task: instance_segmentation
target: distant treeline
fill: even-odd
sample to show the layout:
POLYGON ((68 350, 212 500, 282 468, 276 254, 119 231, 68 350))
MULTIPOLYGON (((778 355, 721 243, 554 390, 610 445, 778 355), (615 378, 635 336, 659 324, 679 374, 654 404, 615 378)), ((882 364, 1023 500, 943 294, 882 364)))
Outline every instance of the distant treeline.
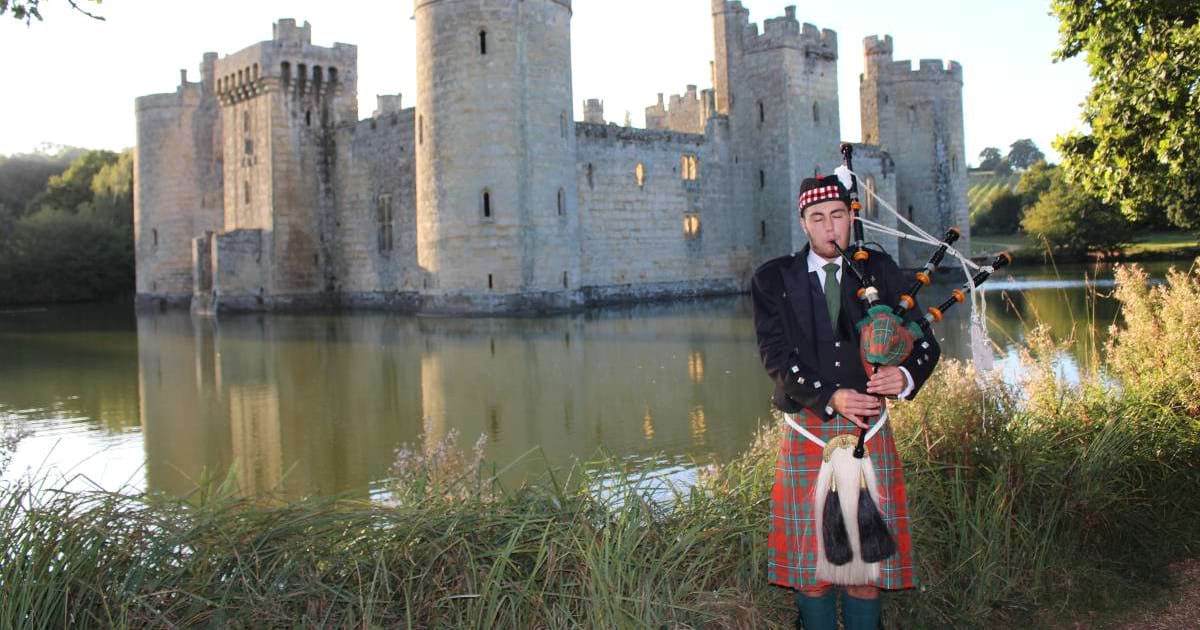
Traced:
POLYGON ((134 267, 132 214, 132 152, 90 151, 66 148, 54 154, 37 153, 0 157, 0 303, 5 305, 106 299, 131 294, 134 287, 134 267))

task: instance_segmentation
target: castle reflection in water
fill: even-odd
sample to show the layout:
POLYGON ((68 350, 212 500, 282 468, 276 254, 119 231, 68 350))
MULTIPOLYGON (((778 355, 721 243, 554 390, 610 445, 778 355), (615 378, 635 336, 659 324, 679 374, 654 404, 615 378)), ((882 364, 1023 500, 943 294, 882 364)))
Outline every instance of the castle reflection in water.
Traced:
POLYGON ((194 490, 200 479, 234 471, 240 491, 247 495, 366 494, 381 488, 400 443, 427 448, 456 428, 460 446, 469 449, 481 433, 488 437, 486 459, 502 467, 541 447, 501 478, 509 483, 607 451, 653 467, 730 457, 746 447, 758 425, 769 421, 770 384, 760 370, 746 299, 700 301, 690 306, 648 305, 551 318, 499 319, 432 319, 378 314, 261 316, 194 318, 184 313, 141 313, 137 320, 138 389, 145 448, 147 489, 183 496, 194 490))

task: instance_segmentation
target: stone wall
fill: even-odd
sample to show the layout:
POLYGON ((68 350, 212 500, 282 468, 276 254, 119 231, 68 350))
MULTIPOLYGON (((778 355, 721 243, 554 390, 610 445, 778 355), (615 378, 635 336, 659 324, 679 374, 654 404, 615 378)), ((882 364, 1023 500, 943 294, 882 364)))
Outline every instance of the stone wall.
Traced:
POLYGON ((259 229, 239 229, 214 235, 211 241, 212 250, 210 256, 212 267, 213 307, 218 310, 256 310, 271 307, 280 298, 267 292, 272 264, 272 243, 269 232, 259 229))
POLYGON ((417 263, 414 137, 415 109, 395 111, 381 110, 377 116, 339 130, 338 136, 336 236, 334 260, 335 289, 342 302, 361 306, 394 304, 398 300, 413 300, 412 295, 421 288, 421 277, 417 263))
POLYGON ((720 137, 714 141, 703 135, 635 129, 582 123, 575 126, 579 156, 579 203, 582 232, 582 278, 591 302, 663 295, 715 293, 738 290, 738 279, 732 267, 733 220, 728 203, 727 145, 720 137), (694 177, 683 172, 694 167, 694 177))

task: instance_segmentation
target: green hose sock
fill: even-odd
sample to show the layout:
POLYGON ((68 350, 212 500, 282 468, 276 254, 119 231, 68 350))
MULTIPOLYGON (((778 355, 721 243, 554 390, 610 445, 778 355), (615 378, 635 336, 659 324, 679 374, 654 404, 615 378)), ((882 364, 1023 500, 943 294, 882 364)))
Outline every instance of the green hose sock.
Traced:
POLYGON ((861 599, 853 597, 846 592, 843 596, 842 603, 843 623, 846 630, 877 630, 880 622, 882 603, 880 598, 868 599, 861 599))
POLYGON ((801 593, 796 593, 796 603, 804 630, 836 630, 837 626, 836 605, 836 591, 830 587, 822 597, 811 597, 801 593))

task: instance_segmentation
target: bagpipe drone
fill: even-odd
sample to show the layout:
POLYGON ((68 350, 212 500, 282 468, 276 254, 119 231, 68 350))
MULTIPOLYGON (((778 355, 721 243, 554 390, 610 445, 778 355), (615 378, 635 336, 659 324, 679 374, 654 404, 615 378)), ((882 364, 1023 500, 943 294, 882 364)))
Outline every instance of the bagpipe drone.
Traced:
MULTIPOLYGON (((818 542, 817 578, 837 584, 862 584, 878 581, 879 563, 897 553, 896 543, 881 514, 879 484, 867 444, 887 419, 886 403, 880 395, 882 410, 879 416, 868 420, 869 429, 860 429, 857 435, 841 434, 824 443, 807 431, 800 431, 823 447, 822 459, 813 496, 818 542)), ((922 317, 904 324, 905 315, 916 307, 915 294, 931 283, 934 273, 949 249, 962 236, 957 228, 947 230, 930 259, 915 275, 911 287, 900 296, 896 305, 882 304, 880 293, 862 266, 871 257, 864 241, 857 182, 852 165, 852 144, 842 144, 843 165, 834 172, 849 194, 853 228, 851 251, 847 252, 834 242, 846 268, 859 284, 856 294, 867 315, 856 324, 860 337, 860 351, 867 374, 874 374, 881 366, 898 365, 906 359, 917 342, 927 335, 932 336, 932 324, 942 320, 946 312, 956 304, 964 302, 972 290, 984 282, 998 269, 1011 263, 1013 258, 1007 253, 999 254, 938 306, 929 308, 922 317)))

